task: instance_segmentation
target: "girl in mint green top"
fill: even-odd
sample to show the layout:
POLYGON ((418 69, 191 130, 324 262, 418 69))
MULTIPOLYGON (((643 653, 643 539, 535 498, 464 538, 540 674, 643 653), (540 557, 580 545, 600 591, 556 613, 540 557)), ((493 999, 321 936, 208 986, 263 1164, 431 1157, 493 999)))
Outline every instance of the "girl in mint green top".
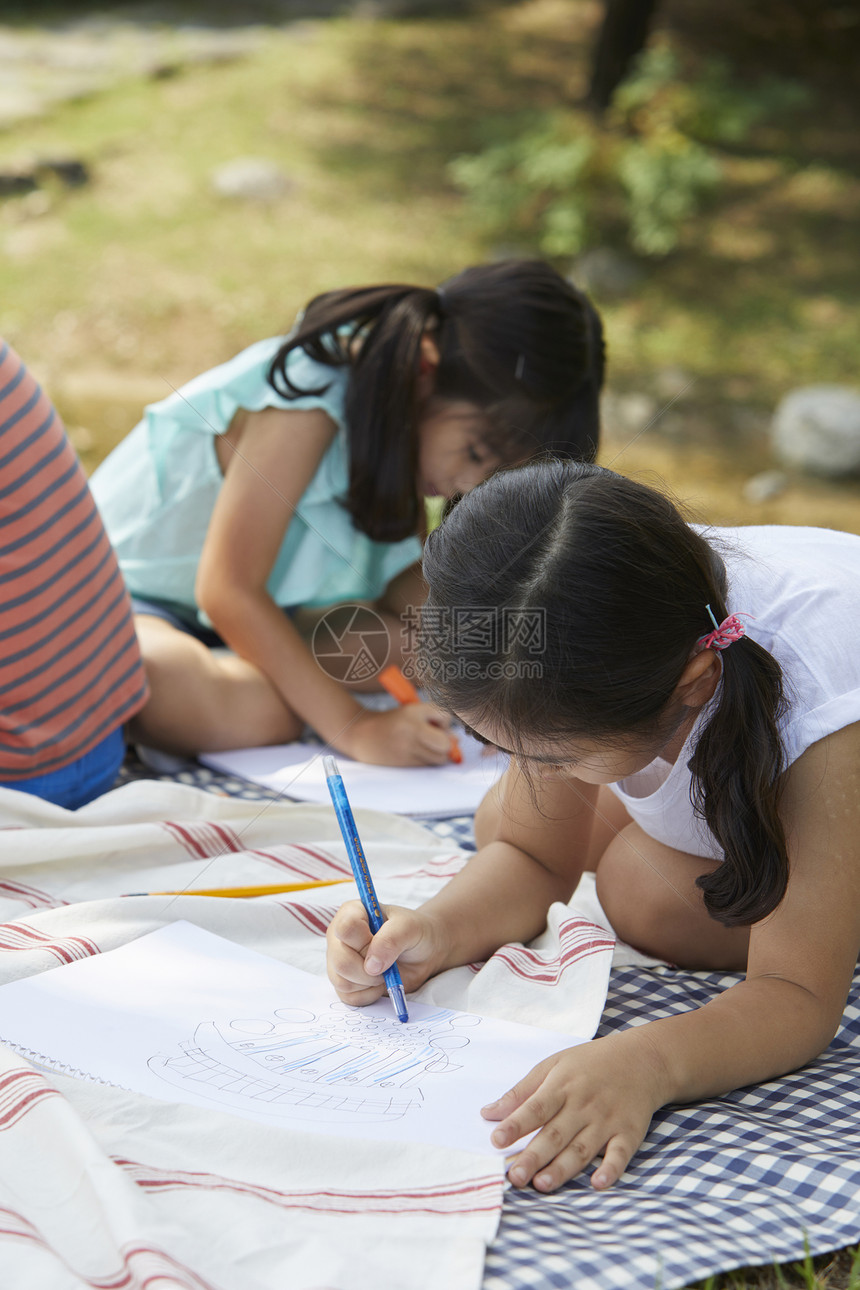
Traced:
POLYGON ((403 765, 444 762, 450 748, 443 714, 423 703, 384 713, 368 712, 355 699, 322 637, 349 657, 373 658, 363 672, 371 681, 387 658, 402 662, 401 616, 424 599, 419 567, 425 496, 457 497, 498 467, 549 450, 588 459, 596 451, 603 352, 600 321, 584 295, 539 261, 512 261, 466 269, 438 290, 398 285, 329 292, 311 301, 291 335, 261 341, 146 409, 144 418, 95 473, 90 483, 138 610, 136 623, 152 692, 132 731, 139 741, 182 754, 289 741, 309 722, 333 748, 364 761, 403 765), (302 636, 324 610, 343 604, 371 606, 378 618, 335 615, 313 637, 319 663, 302 636), (211 651, 202 637, 209 626, 233 652, 211 651))
POLYGON ((142 420, 96 472, 91 483, 132 596, 155 602, 167 602, 179 617, 208 624, 195 599, 195 580, 215 502, 224 480, 216 451, 216 439, 226 431, 239 411, 256 412, 268 407, 295 410, 320 409, 338 429, 299 501, 267 580, 267 592, 280 607, 327 606, 337 602, 378 599, 394 577, 421 558, 420 539, 414 534, 396 542, 380 543, 357 529, 340 501, 349 487, 349 448, 343 408, 348 369, 327 370, 299 349, 290 350, 285 367, 292 381, 304 386, 328 383, 324 393, 290 399, 274 390, 268 379, 269 368, 287 338, 277 337, 254 344, 231 360, 199 376, 162 401, 148 407, 142 420))

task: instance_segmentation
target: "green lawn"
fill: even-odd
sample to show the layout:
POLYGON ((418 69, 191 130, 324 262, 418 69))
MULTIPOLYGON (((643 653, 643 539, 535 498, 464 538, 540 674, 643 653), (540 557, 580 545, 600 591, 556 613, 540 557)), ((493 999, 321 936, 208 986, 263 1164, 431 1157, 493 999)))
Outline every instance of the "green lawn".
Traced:
MULTIPOLYGON (((46 196, 0 201, 2 323, 7 335, 46 377, 90 467, 135 422, 142 403, 263 335, 281 330, 310 294, 346 282, 400 279, 433 281, 499 250, 483 237, 446 174, 447 162, 515 122, 522 111, 572 101, 583 87, 596 9, 584 0, 530 0, 464 17, 391 21, 343 18, 266 31, 255 54, 231 63, 188 67, 164 78, 130 78, 114 89, 63 106, 45 119, 0 135, 0 165, 30 156, 76 155, 92 168, 92 185, 46 196), (215 196, 209 180, 214 167, 243 154, 276 160, 295 184, 280 200, 265 206, 215 196)), ((768 465, 764 433, 774 403, 794 384, 854 380, 858 272, 853 244, 860 201, 856 132, 846 129, 842 103, 816 83, 814 109, 780 127, 771 125, 723 158, 725 182, 670 258, 645 262, 642 282, 630 297, 598 299, 606 318, 613 390, 646 393, 662 405, 660 371, 679 368, 693 383, 685 396, 629 449, 627 429, 608 435, 604 458, 629 471, 655 471, 709 518, 825 522, 860 530, 858 488, 797 480, 783 497, 751 510, 739 496, 745 477, 768 465)), ((616 236, 611 210, 606 217, 607 240, 616 236)))

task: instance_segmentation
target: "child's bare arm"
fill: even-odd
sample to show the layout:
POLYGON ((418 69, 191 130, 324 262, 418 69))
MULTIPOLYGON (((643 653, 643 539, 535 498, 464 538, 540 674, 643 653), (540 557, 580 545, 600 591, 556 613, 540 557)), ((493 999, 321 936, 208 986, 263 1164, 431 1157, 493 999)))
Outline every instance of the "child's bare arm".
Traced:
POLYGON ((667 1033, 665 1050, 673 1075, 673 1100, 694 1100, 751 1082, 758 1082, 797 1067, 817 1056, 828 1045, 838 1027, 860 948, 860 833, 857 816, 860 799, 860 724, 839 731, 809 748, 788 772, 781 812, 786 830, 791 871, 787 894, 775 912, 751 929, 747 978, 700 1011, 702 1019, 678 1018, 684 1024, 667 1033), (684 1052, 690 1043, 697 1058, 691 1065, 684 1052), (731 1043, 720 1049, 720 1033, 731 1043), (707 1030, 698 1033, 707 1018, 707 1030))
POLYGON ((378 603, 379 608, 397 618, 401 618, 411 610, 421 608, 427 595, 427 587, 422 575, 420 561, 405 569, 392 580, 378 603))
POLYGON ((329 929, 329 974, 341 997, 348 1002, 365 1005, 384 991, 381 973, 396 959, 409 965, 407 988, 412 989, 442 969, 486 958, 508 941, 528 941, 544 930, 548 908, 555 901, 568 901, 581 875, 591 829, 596 787, 554 777, 529 781, 513 763, 500 783, 498 823, 493 836, 439 894, 415 911, 389 910, 389 918, 374 938, 369 935, 366 916, 355 902, 339 910, 329 929))
POLYGON ((857 827, 857 803, 860 798, 860 725, 839 731, 811 747, 788 772, 783 805, 792 868, 788 892, 778 909, 752 929, 747 978, 700 1009, 615 1034, 545 1062, 487 1111, 488 1118, 501 1120, 493 1140, 501 1147, 536 1129, 541 1130, 514 1162, 510 1177, 519 1184, 533 1180, 540 1190, 552 1190, 602 1153, 604 1159, 593 1179, 599 1188, 617 1180, 640 1144, 654 1110, 665 1103, 697 1101, 783 1074, 811 1060, 826 1047, 838 1026, 860 946, 860 838, 857 827))
POLYGON ((310 650, 269 594, 266 585, 295 510, 335 433, 335 426, 322 411, 267 409, 245 416, 242 433, 227 459, 223 485, 216 501, 198 569, 196 588, 198 602, 230 647, 265 673, 292 711, 311 724, 334 747, 360 759, 409 763, 443 761, 449 746, 445 734, 416 711, 368 715, 354 697, 318 666, 310 650))

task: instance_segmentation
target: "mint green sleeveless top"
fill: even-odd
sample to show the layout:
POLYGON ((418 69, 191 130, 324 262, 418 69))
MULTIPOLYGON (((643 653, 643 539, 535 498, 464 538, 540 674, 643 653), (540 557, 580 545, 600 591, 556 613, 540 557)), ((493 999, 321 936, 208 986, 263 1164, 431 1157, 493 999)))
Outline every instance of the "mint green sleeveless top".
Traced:
POLYGON ((256 343, 227 362, 195 378, 163 400, 146 407, 143 419, 96 470, 89 482, 132 596, 171 602, 187 616, 209 625, 195 604, 194 587, 197 568, 215 501, 223 481, 215 450, 215 437, 225 432, 237 410, 257 411, 267 407, 323 410, 337 426, 336 435, 295 510, 266 586, 279 607, 322 607, 343 601, 377 599, 395 576, 421 558, 421 545, 417 535, 395 543, 378 543, 357 530, 340 501, 348 487, 348 442, 343 410, 349 369, 321 366, 300 350, 289 354, 287 373, 300 389, 328 386, 324 393, 285 399, 265 379, 270 363, 286 337, 279 336, 256 343))

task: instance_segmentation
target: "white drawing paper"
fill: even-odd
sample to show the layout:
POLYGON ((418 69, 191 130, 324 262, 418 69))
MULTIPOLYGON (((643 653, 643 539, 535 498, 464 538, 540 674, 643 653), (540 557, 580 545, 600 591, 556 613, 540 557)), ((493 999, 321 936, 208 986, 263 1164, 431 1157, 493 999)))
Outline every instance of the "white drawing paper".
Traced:
MULTIPOLYGON (((488 790, 507 768, 508 755, 491 751, 470 736, 460 731, 457 736, 463 756, 462 764, 447 763, 441 766, 408 768, 376 766, 358 762, 339 755, 337 761, 353 808, 367 808, 419 816, 445 817, 473 813, 488 790)), ((259 783, 297 800, 330 804, 322 760, 325 749, 318 745, 294 743, 286 745, 244 749, 202 755, 200 760, 210 767, 259 783)))
POLYGON ((328 982, 180 921, 113 950, 0 987, 0 1039, 40 1065, 163 1099, 225 1111, 271 1125, 342 1136, 430 1142, 498 1156, 488 1141, 492 1127, 479 1114, 481 1106, 501 1095, 540 1060, 582 1040, 527 1026, 410 1002, 408 1024, 399 1023, 387 998, 361 1010, 341 1003, 328 982))

